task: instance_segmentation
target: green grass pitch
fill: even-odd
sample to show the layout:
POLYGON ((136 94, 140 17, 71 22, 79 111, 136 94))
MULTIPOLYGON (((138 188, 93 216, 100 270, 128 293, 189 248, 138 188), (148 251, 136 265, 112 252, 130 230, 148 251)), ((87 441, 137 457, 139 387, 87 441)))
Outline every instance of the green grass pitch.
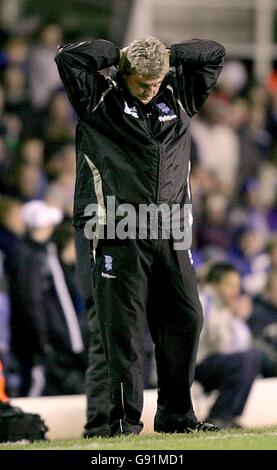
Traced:
POLYGON ((6 443, 0 444, 0 450, 89 450, 94 451, 105 450, 109 451, 120 450, 277 450, 277 427, 268 427, 268 428, 221 431, 217 433, 205 433, 201 432, 190 434, 161 434, 117 437, 108 439, 107 438, 83 439, 60 441, 38 441, 31 444, 23 441, 19 443, 6 443))

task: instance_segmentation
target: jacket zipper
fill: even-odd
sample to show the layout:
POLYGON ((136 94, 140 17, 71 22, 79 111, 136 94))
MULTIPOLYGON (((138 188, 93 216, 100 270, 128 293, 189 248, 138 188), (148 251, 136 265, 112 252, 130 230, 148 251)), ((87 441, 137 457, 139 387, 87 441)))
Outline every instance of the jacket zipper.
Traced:
POLYGON ((161 181, 161 146, 162 145, 158 144, 158 163, 157 170, 158 168, 157 176, 156 193, 156 203, 158 206, 159 202, 160 191, 161 181))
POLYGON ((145 119, 147 124, 147 128, 150 136, 155 142, 157 146, 158 154, 157 174, 156 191, 155 201, 158 206, 159 199, 161 179, 161 145, 157 140, 154 135, 152 131, 151 125, 149 121, 150 117, 151 117, 151 113, 146 113, 145 115, 145 119))

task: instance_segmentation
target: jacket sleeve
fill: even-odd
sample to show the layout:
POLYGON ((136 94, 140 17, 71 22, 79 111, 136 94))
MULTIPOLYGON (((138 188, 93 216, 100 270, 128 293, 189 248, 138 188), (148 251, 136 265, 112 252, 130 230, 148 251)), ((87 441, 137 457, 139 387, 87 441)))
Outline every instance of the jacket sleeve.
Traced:
POLYGON ((118 64, 120 55, 120 50, 111 42, 104 40, 94 40, 96 41, 83 42, 59 47, 55 59, 61 79, 64 85, 70 101, 78 114, 81 115, 94 109, 94 108, 101 98, 101 95, 107 87, 107 81, 98 72, 105 68, 118 64))
POLYGON ((192 116, 200 110, 204 102, 215 85, 223 66, 225 56, 226 52, 224 47, 218 43, 213 41, 196 39, 193 39, 179 44, 175 44, 170 47, 171 53, 171 66, 175 67, 176 72, 177 88, 179 99, 189 115, 192 116))

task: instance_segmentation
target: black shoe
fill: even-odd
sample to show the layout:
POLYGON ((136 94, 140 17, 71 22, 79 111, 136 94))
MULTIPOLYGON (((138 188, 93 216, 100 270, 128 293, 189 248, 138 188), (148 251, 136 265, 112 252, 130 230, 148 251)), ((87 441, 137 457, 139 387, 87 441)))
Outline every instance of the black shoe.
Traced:
POLYGON ((209 423, 197 421, 195 418, 188 416, 181 417, 176 415, 169 415, 162 412, 158 409, 154 421, 154 431, 161 433, 189 433, 202 431, 203 432, 216 432, 220 431, 220 427, 209 423))
POLYGON ((143 428, 143 423, 140 421, 137 423, 124 420, 119 420, 117 421, 111 425, 111 437, 126 435, 132 435, 130 434, 136 435, 140 434, 143 428))
POLYGON ((222 429, 243 429, 243 426, 242 426, 238 423, 235 421, 231 419, 223 419, 217 418, 219 419, 212 419, 212 417, 209 421, 214 425, 219 427, 222 429))
POLYGON ((91 431, 84 431, 83 436, 83 438, 87 439, 91 439, 101 437, 107 438, 111 436, 111 431, 95 431, 97 432, 91 431))
POLYGON ((192 426, 188 427, 186 432, 192 432, 196 431, 196 432, 200 431, 205 432, 217 432, 221 430, 221 428, 220 427, 216 425, 211 423, 205 422, 196 421, 192 426))

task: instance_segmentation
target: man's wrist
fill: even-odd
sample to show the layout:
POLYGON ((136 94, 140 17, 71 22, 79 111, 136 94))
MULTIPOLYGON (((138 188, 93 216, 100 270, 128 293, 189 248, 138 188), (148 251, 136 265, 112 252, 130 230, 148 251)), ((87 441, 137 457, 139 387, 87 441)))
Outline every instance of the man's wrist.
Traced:
POLYGON ((126 48, 120 50, 119 63, 119 69, 122 74, 124 74, 126 72, 127 60, 128 47, 124 47, 126 48))

